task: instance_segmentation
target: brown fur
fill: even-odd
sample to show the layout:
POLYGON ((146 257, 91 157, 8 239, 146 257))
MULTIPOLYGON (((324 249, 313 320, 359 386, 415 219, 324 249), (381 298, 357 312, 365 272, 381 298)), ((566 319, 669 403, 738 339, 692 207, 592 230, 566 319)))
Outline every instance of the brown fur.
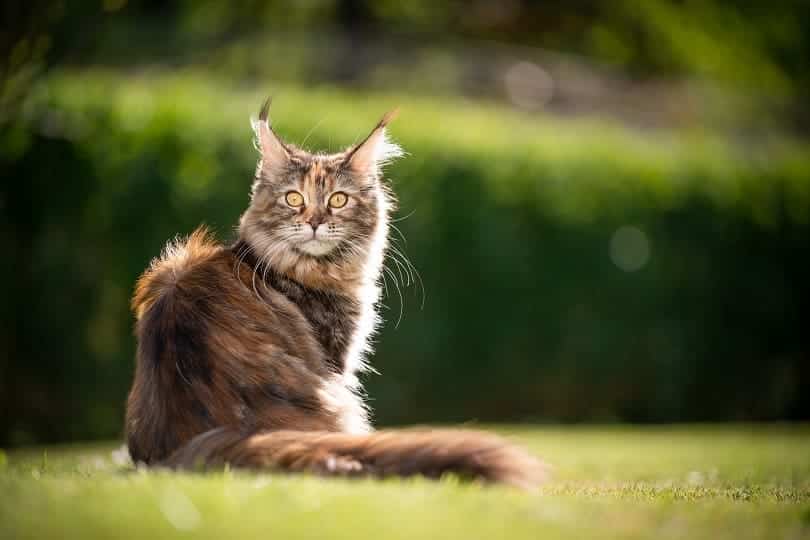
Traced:
POLYGON ((215 465, 225 463, 239 467, 291 471, 344 476, 407 476, 420 475, 436 479, 448 472, 492 482, 504 483, 530 489, 544 476, 546 470, 540 463, 521 450, 506 443, 500 438, 473 431, 449 430, 417 430, 383 431, 362 435, 317 431, 307 432, 282 430, 248 435, 224 428, 207 432, 194 439, 167 460, 167 465, 186 467, 190 464, 215 465))
POLYGON ((262 156, 253 187, 251 203, 240 222, 239 240, 229 248, 218 243, 201 227, 186 240, 172 242, 138 281, 132 303, 138 341, 135 376, 127 404, 126 427, 129 450, 135 461, 185 468, 226 462, 236 466, 347 475, 423 475, 435 478, 446 472, 527 487, 539 482, 544 469, 536 459, 496 437, 469 431, 412 431, 371 433, 356 374, 363 369, 369 338, 377 323, 378 282, 387 235, 387 219, 394 200, 379 175, 382 162, 397 151, 385 139, 386 116, 367 139, 349 151, 329 156, 313 155, 281 142, 270 129, 265 110, 255 127, 262 156), (345 208, 332 208, 326 202, 335 191, 346 193, 350 201, 345 208), (283 196, 291 190, 301 193, 307 204, 290 208, 283 196))

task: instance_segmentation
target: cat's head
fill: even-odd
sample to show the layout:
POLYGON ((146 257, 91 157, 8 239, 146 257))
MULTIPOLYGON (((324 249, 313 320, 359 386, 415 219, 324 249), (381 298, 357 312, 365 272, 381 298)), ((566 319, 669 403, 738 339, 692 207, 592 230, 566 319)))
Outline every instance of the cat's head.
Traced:
POLYGON ((394 113, 388 113, 362 142, 336 154, 313 154, 282 141, 272 129, 268 120, 269 102, 265 102, 258 120, 253 122, 257 147, 261 154, 252 189, 251 203, 241 218, 239 228, 240 237, 248 242, 259 261, 304 281, 312 272, 353 275, 372 262, 382 258, 387 230, 387 216, 393 204, 391 193, 382 181, 381 172, 383 165, 402 154, 401 149, 387 138, 386 126, 394 117, 394 113))

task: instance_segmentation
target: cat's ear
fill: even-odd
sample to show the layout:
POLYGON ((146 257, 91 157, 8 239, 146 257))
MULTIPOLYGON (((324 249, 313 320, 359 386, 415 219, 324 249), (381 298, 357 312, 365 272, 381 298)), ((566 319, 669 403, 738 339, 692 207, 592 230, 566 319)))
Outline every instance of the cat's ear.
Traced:
POLYGON ((345 160, 346 167, 351 171, 360 175, 376 177, 382 167, 391 161, 403 155, 403 150, 389 139, 386 132, 387 125, 396 118, 399 109, 394 109, 384 115, 372 132, 360 143, 350 149, 345 160))
POLYGON ((289 153, 284 145, 271 128, 269 120, 269 112, 271 99, 267 98, 262 106, 258 119, 253 119, 251 123, 255 134, 255 139, 254 143, 261 155, 261 161, 258 167, 262 170, 270 172, 281 169, 288 163, 290 158, 289 153))

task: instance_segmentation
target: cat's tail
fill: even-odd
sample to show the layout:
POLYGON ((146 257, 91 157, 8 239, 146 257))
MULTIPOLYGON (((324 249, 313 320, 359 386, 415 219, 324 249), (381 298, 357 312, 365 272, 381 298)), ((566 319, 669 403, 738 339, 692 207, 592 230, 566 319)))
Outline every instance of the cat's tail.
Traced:
POLYGON ((546 477, 548 467, 528 453, 498 437, 474 431, 424 430, 381 431, 367 434, 350 434, 334 432, 270 431, 246 435, 227 428, 218 428, 197 436, 170 456, 164 465, 177 468, 218 467, 228 462, 229 466, 341 476, 372 476, 379 477, 419 475, 436 479, 446 473, 530 489, 540 484, 546 477))

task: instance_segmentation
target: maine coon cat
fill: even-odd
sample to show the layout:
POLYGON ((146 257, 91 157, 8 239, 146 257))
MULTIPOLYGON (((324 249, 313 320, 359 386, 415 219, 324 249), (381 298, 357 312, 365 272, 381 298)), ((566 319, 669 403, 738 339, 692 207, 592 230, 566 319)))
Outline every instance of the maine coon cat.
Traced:
POLYGON ((126 435, 130 454, 136 462, 182 468, 222 465, 337 475, 409 476, 437 477, 448 472, 527 488, 541 481, 545 467, 526 452, 497 437, 473 431, 437 430, 372 431, 357 374, 364 369, 370 337, 378 324, 379 279, 387 246, 388 221, 395 197, 381 175, 384 164, 402 153, 387 137, 385 128, 393 115, 388 113, 363 141, 337 154, 312 154, 279 139, 268 122, 269 101, 253 124, 260 158, 252 185, 250 204, 240 219, 237 240, 230 247, 218 243, 201 227, 185 240, 171 242, 138 280, 132 302, 138 342, 134 382, 127 402, 126 435))

